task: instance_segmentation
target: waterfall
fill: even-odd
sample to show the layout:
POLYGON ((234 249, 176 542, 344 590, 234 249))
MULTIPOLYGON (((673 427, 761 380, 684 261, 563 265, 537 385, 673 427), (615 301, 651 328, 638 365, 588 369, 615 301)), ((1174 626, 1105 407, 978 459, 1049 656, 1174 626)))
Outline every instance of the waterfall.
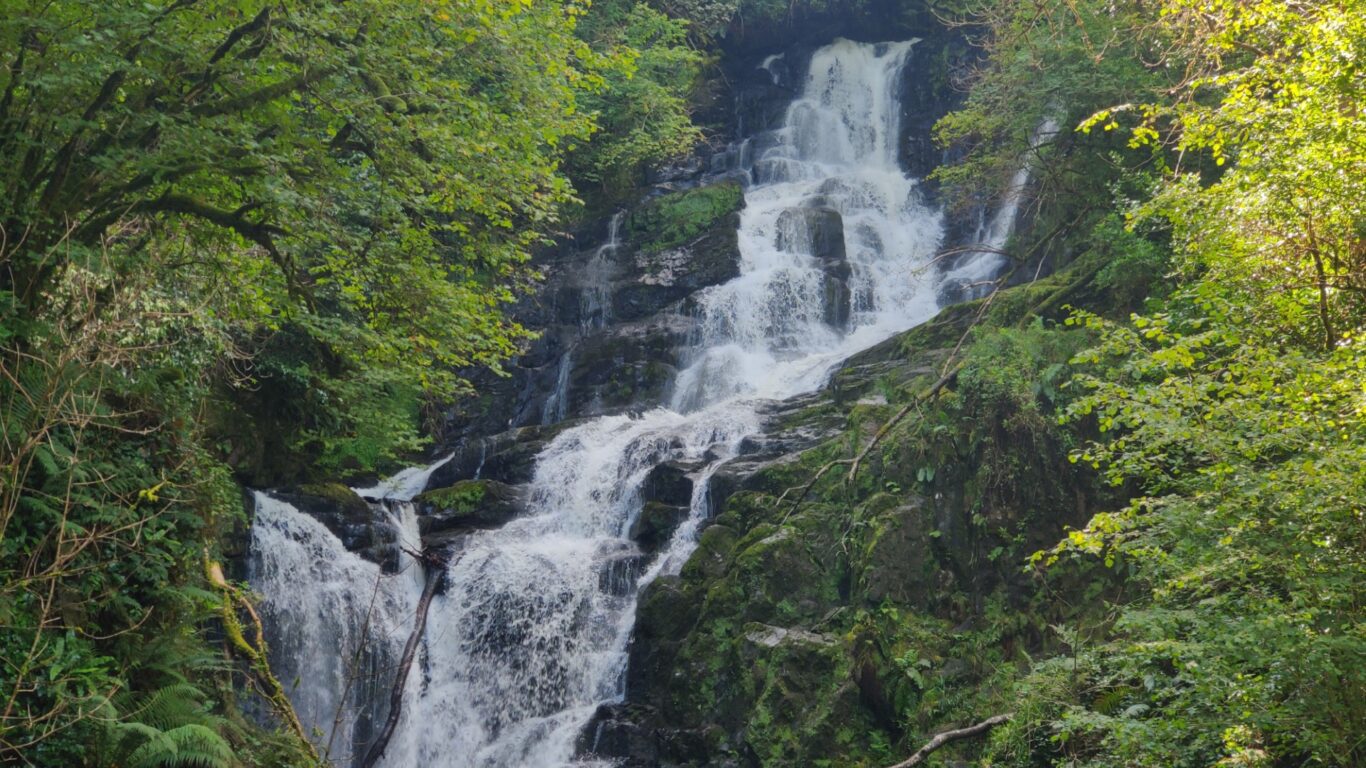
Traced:
MULTIPOLYGON (((661 573, 676 573, 695 546, 696 533, 708 514, 707 482, 717 468, 740 452, 742 441, 761 432, 764 404, 820 387, 839 360, 931 317, 939 308, 932 258, 942 239, 943 221, 898 163, 900 78, 914 41, 873 45, 840 40, 815 52, 800 96, 788 109, 783 125, 741 153, 750 180, 739 232, 740 276, 696 295, 698 330, 667 404, 638 414, 601 417, 561 432, 538 456, 526 512, 500 529, 469 533, 451 559, 444 590, 431 605, 421 662, 410 673, 402 717, 382 763, 389 767, 546 768, 573 764, 574 741, 599 704, 620 699, 638 590, 661 573), (690 514, 661 552, 647 559, 627 536, 642 507, 641 487, 652 468, 674 460, 695 467, 690 514)), ((356 609, 371 595, 376 581, 386 582, 379 625, 401 645, 415 585, 391 578, 346 551, 325 528, 284 504, 259 495, 254 548, 263 565, 253 577, 293 666, 304 682, 292 695, 304 720, 328 735, 342 683, 335 666, 354 639, 356 609)), ((404 499, 419 491, 415 471, 365 492, 404 499)), ((617 242, 618 216, 606 244, 592 258, 588 278, 602 271, 617 242)), ((602 317, 603 297, 585 293, 585 316, 602 317)), ((339 740, 354 740, 358 714, 339 740)))
MULTIPOLYGON (((255 493, 248 577, 261 596, 262 621, 271 629, 270 662, 277 677, 284 683, 301 722, 318 733, 319 754, 327 753, 337 766, 349 765, 362 752, 384 715, 375 707, 388 696, 384 687, 412 625, 413 611, 423 586, 422 572, 406 556, 398 575, 384 575, 379 565, 350 552, 324 524, 283 501, 259 491, 255 493)), ((388 515, 404 548, 420 548, 415 511, 410 503, 399 501, 376 508, 388 515)))
POLYGON ((1060 127, 1056 119, 1047 117, 1037 126, 1030 140, 1029 151, 1011 180, 996 211, 979 228, 977 242, 986 248, 965 254, 955 267, 944 274, 943 283, 961 299, 980 298, 988 292, 984 282, 994 279, 1008 260, 1001 252, 1013 233, 1025 195, 1035 168, 1037 150, 1056 136, 1060 127))

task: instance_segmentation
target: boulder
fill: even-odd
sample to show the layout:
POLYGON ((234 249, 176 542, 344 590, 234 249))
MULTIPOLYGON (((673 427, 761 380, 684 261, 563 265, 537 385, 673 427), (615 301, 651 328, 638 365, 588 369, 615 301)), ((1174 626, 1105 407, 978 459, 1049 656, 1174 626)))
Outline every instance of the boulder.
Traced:
POLYGON ((424 546, 431 548, 449 546, 454 540, 471 531, 501 527, 523 511, 525 504, 525 489, 486 479, 482 480, 464 480, 447 487, 426 491, 415 499, 419 514, 418 523, 424 546))
POLYGON ((658 465, 650 470, 642 484, 640 493, 643 500, 686 508, 690 506, 694 488, 691 474, 700 468, 685 462, 668 462, 658 465))
POLYGON ((397 548, 398 532, 387 512, 380 507, 371 505, 349 488, 339 483, 319 483, 269 491, 271 495, 291 505, 321 522, 338 538, 347 549, 379 565, 387 572, 397 571, 401 554, 397 548))
POLYGON ((631 527, 628 535, 644 552, 653 554, 665 546, 679 526, 689 515, 689 507, 667 504, 656 501, 646 501, 639 515, 631 527))

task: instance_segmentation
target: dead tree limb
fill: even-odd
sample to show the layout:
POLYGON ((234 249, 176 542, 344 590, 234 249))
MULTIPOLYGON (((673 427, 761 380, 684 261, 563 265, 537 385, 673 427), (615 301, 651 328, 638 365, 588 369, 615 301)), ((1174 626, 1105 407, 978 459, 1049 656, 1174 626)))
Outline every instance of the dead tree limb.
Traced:
POLYGON ((953 741, 973 737, 984 734, 996 726, 1004 723, 1011 719, 1012 715, 1008 713, 991 717, 974 725, 963 728, 941 732, 935 736, 908 759, 889 768, 911 768, 922 764, 925 759, 933 752, 953 741))
POLYGON ((417 648, 425 632, 425 626, 431 602, 441 578, 446 559, 442 554, 425 550, 418 556, 425 573, 425 585, 415 612, 414 628, 406 644, 398 666, 397 673, 391 692, 389 712, 385 723, 358 768, 372 768, 381 759, 400 718, 404 691, 417 648))

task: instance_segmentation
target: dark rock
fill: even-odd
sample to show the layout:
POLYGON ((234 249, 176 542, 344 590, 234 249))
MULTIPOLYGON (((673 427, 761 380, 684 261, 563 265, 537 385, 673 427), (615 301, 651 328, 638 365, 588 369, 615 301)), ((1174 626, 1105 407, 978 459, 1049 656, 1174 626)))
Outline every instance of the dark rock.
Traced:
POLYGON ((582 339, 574 350, 565 394, 567 413, 584 416, 611 413, 662 401, 676 370, 677 352, 692 324, 680 316, 666 315, 649 321, 620 325, 582 339))
POLYGON ((297 488, 272 490, 270 494, 320 521, 338 538, 347 549, 379 565, 388 573, 398 569, 401 553, 397 546, 398 532, 389 515, 382 507, 371 505, 349 488, 339 483, 322 483, 301 486, 297 488))
POLYGON ((665 504, 657 501, 646 501, 638 517, 632 525, 628 536, 647 553, 655 553, 667 543, 679 526, 687 518, 690 507, 665 504))
POLYGON ((648 556, 638 548, 632 545, 626 544, 611 550, 600 553, 597 557, 598 576, 600 588, 607 593, 619 597, 625 596, 633 592, 648 561, 648 556))
POLYGON ((777 244, 780 249, 809 255, 818 260, 824 273, 824 321, 836 329, 846 329, 850 318, 852 298, 848 281, 853 271, 848 262, 842 217, 836 210, 824 206, 790 208, 781 213, 777 222, 778 237, 777 244))
POLYGON ((614 283, 612 291, 612 309, 614 316, 622 320, 632 320, 652 315, 706 287, 721 284, 739 275, 738 214, 728 214, 711 228, 685 244, 661 251, 637 250, 620 279, 614 283))
POLYGON ((643 707, 631 707, 621 704, 607 704, 599 707, 590 721, 580 734, 576 751, 580 756, 620 760, 622 766, 656 766, 659 761, 653 712, 643 707))
POLYGON ((640 493, 644 500, 686 508, 690 506, 694 488, 693 480, 691 476, 699 467, 681 462, 670 462, 656 466, 650 470, 642 484, 640 493))
POLYGON ((782 250, 809 255, 820 261, 827 273, 837 277, 847 278, 849 274, 842 216, 832 208, 821 206, 790 208, 781 213, 777 221, 777 247, 782 250))

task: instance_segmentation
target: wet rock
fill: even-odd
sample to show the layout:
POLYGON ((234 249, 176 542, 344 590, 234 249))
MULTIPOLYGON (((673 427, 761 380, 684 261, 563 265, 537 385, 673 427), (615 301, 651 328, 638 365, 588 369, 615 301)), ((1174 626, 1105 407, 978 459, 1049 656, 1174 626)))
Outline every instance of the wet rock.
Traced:
POLYGON ((397 548, 398 532, 387 512, 381 507, 371 505, 349 488, 339 483, 321 483, 270 491, 271 495, 290 504, 324 524, 342 543, 348 550, 380 565, 387 573, 397 570, 401 554, 397 548))
POLYGON ((570 420, 551 425, 523 427, 507 430, 491 436, 466 441, 456 449, 454 458, 434 471, 429 480, 427 488, 449 487, 462 479, 491 479, 510 485, 517 485, 529 482, 534 472, 536 458, 542 449, 561 432, 581 422, 570 420))
POLYGON ((633 545, 624 543, 608 551, 602 552, 597 557, 599 587, 608 594, 619 597, 627 596, 633 592, 648 562, 648 555, 633 545))
POLYGON ((612 304, 614 316, 624 320, 646 317, 707 287, 721 284, 739 275, 738 215, 733 214, 726 217, 715 227, 685 245, 657 252, 637 251, 625 277, 613 286, 612 304))
POLYGON ((789 208, 780 214, 777 223, 777 247, 782 250, 810 255, 820 261, 828 273, 847 278, 849 274, 842 216, 832 208, 821 206, 789 208))
POLYGON ((848 281, 853 271, 847 259, 843 220, 840 214, 832 208, 819 205, 787 209, 781 213, 777 222, 777 246, 783 250, 810 255, 818 261, 824 274, 823 290, 824 296, 824 321, 833 328, 846 329, 850 318, 852 298, 848 281))
POLYGON ((655 553, 667 543, 679 526, 687 518, 690 507, 666 504, 656 501, 646 501, 629 532, 629 538, 637 544, 645 553, 655 553))
POLYGON ((691 473, 697 470, 697 466, 682 462, 668 462, 659 465, 650 470, 642 484, 640 493, 644 500, 686 508, 690 505, 694 489, 694 485, 691 473))
POLYGON ((661 402, 676 370, 677 352, 692 324, 682 316, 666 315, 647 321, 622 325, 581 340, 574 349, 565 395, 567 413, 584 416, 620 412, 630 408, 661 402))
POLYGON ((415 499, 419 515, 418 522, 424 545, 428 547, 441 547, 449 544, 460 535, 475 530, 501 527, 525 509, 525 489, 486 479, 459 481, 450 486, 427 491, 415 499))
POLYGON ((607 704, 599 707, 594 716, 581 733, 577 745, 577 751, 580 756, 622 761, 618 765, 629 766, 654 766, 659 764, 658 750, 656 746, 656 731, 653 725, 653 712, 646 708, 617 704, 607 704))

